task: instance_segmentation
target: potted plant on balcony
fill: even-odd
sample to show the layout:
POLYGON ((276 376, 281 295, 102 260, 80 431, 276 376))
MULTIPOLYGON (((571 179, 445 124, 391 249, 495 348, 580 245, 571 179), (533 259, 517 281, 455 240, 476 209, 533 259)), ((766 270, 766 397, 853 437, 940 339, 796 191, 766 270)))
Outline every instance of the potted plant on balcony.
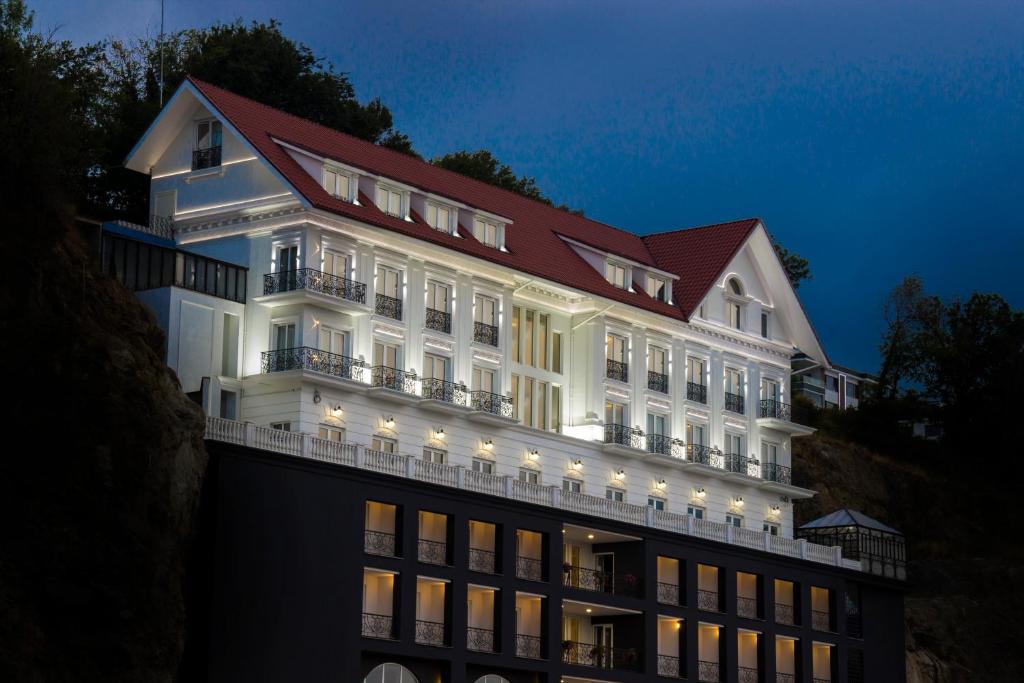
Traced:
POLYGON ((591 662, 596 665, 604 661, 605 657, 605 646, 599 645, 594 645, 591 649, 589 654, 591 662))
POLYGON ((568 573, 572 571, 572 567, 571 563, 567 562, 563 562, 562 568, 564 573, 568 573))

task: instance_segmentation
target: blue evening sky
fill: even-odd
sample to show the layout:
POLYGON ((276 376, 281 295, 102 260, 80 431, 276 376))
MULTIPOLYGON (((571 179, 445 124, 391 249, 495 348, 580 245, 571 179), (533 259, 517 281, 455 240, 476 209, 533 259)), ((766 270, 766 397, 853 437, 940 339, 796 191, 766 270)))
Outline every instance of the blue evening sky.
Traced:
MULTIPOLYGON (((869 370, 877 369, 881 301, 905 274, 920 273, 928 289, 945 296, 966 295, 975 290, 998 292, 1019 308, 1024 301, 1024 1, 1010 1, 679 0, 674 2, 557 2, 519 1, 407 2, 166 0, 168 30, 232 19, 280 19, 286 32, 349 73, 361 99, 380 96, 421 154, 428 157, 459 149, 488 148, 520 174, 533 175, 546 193, 599 219, 640 234, 758 215, 781 243, 809 258, 815 278, 800 288, 801 297, 833 361, 869 370)), ((32 1, 39 27, 78 42, 159 32, 159 0, 32 1)))

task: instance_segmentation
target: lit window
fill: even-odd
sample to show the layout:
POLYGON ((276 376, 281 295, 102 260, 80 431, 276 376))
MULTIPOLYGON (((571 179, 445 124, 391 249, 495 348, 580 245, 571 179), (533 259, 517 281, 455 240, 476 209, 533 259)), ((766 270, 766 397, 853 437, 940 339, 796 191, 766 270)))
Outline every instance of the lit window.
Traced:
POLYGON ((668 282, 662 278, 652 276, 648 276, 647 283, 647 294, 656 300, 669 303, 669 295, 668 282))
POLYGON ((476 239, 482 243, 490 247, 499 248, 501 245, 500 241, 501 229, 498 224, 476 217, 473 226, 473 234, 476 239))
POLYGON ((377 206, 381 211, 393 216, 401 218, 405 218, 405 214, 403 198, 403 193, 397 190, 383 186, 378 186, 377 191, 377 206))
POLYGON ((426 209, 426 219, 428 224, 433 228, 439 231, 447 233, 451 233, 454 212, 448 207, 432 203, 428 203, 426 209))
POLYGON ((323 188, 330 194, 346 201, 352 201, 352 190, 354 185, 352 177, 348 174, 333 168, 325 167, 323 175, 323 188))

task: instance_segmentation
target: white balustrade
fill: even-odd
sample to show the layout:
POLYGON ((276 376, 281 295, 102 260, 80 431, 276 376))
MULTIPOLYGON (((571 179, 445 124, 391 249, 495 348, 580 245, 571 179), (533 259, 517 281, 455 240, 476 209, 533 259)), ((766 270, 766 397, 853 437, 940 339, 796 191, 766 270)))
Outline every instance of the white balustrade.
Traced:
POLYGON ((500 476, 471 470, 467 470, 464 474, 465 489, 496 496, 505 497, 505 481, 507 477, 500 476))
POLYGON ((532 483, 518 480, 512 480, 512 487, 513 498, 520 501, 543 505, 551 505, 551 498, 548 489, 539 484, 532 483))
POLYGON ((458 483, 458 467, 421 460, 415 460, 415 478, 422 481, 442 485, 457 487, 458 483))

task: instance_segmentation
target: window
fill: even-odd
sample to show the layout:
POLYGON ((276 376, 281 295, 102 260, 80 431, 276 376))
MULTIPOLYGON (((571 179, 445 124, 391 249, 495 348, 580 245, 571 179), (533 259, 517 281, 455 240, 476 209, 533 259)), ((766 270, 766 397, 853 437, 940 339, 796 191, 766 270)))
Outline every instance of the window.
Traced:
POLYGON ((324 167, 322 184, 324 188, 328 193, 345 201, 353 201, 353 196, 352 191, 355 185, 351 175, 335 168, 328 167, 324 167))
POLYGON ((777 403, 780 399, 780 386, 778 382, 771 379, 763 378, 761 381, 761 398, 764 400, 776 401, 777 403))
POLYGON ((417 679, 412 672, 400 665, 395 663, 386 663, 376 666, 365 678, 362 683, 417 683, 417 679))
POLYGON ((318 347, 321 351, 344 356, 349 356, 349 336, 347 332, 333 329, 322 325, 319 330, 318 339, 318 347))
POLYGON ((520 419, 520 405, 519 398, 520 376, 514 373, 511 377, 511 390, 512 398, 513 418, 517 420, 520 419))
POLYGON ((496 393, 495 374, 493 370, 477 367, 473 367, 472 374, 472 391, 481 391, 489 393, 496 393))
POLYGON ((621 289, 628 289, 628 269, 624 266, 609 261, 606 266, 606 276, 608 281, 615 286, 621 289))
POLYGON ((534 326, 535 312, 531 310, 525 310, 525 321, 523 327, 523 364, 534 366, 534 326))
POLYGON ((606 499, 617 502, 625 502, 625 493, 622 489, 615 487, 608 487, 606 490, 606 499))
POLYGON ((299 258, 298 247, 295 245, 283 245, 276 248, 275 257, 275 264, 277 272, 291 271, 299 268, 299 258))
POLYGON ((449 234, 453 232, 453 220, 456 213, 450 208, 443 205, 428 202, 426 206, 426 221, 432 228, 449 234))
POLYGON ((626 405, 608 401, 605 404, 605 425, 624 425, 628 422, 626 416, 628 409, 626 405))
POLYGON ((772 536, 779 536, 779 525, 776 523, 765 521, 763 524, 763 532, 768 534, 772 536))
POLYGON ((295 348, 296 342, 296 327, 295 323, 275 323, 273 326, 273 346, 274 350, 282 350, 295 348))
POLYGON ((743 455, 743 439, 742 435, 726 433, 725 436, 725 454, 743 455))
POLYGON ((736 278, 731 278, 728 283, 730 291, 734 294, 738 296, 743 296, 743 291, 741 286, 739 282, 736 278))
POLYGON ((229 377, 237 377, 238 371, 239 316, 228 313, 224 313, 222 320, 223 324, 222 339, 221 375, 229 377))
POLYGON ((322 266, 325 273, 339 277, 349 279, 352 272, 351 261, 349 255, 334 251, 325 249, 322 266))
MULTIPOLYGON (((423 380, 437 380, 444 381, 448 379, 448 372, 449 364, 447 358, 430 354, 424 354, 423 369, 423 380)), ((424 385, 424 395, 430 390, 426 382, 424 385)))
POLYGON ((742 394, 743 390, 743 373, 740 371, 732 369, 726 369, 725 374, 725 390, 726 392, 738 395, 742 394))
POLYGON ((665 510, 665 500, 662 498, 653 496, 648 496, 648 506, 652 507, 656 510, 663 511, 665 510))
POLYGON ((425 447, 423 451, 423 461, 439 464, 445 464, 447 460, 447 453, 445 450, 428 447, 425 447))
POLYGON ((396 299, 401 299, 401 291, 402 274, 399 270, 386 266, 378 265, 376 279, 376 291, 377 295, 381 295, 396 299))
POLYGON ((838 377, 830 375, 826 375, 825 379, 826 381, 826 389, 830 391, 838 392, 838 377))
POLYGON ((220 393, 220 411, 219 415, 221 418, 233 420, 237 419, 237 393, 232 391, 227 391, 222 389, 220 393))
POLYGON ((290 422, 286 421, 279 422, 274 422, 270 423, 270 427, 275 430, 289 432, 291 431, 291 426, 290 422))
POLYGON ((762 312, 761 317, 761 336, 767 339, 769 336, 769 314, 765 312, 762 312))
POLYGON ((705 364, 702 359, 691 356, 687 358, 687 378, 689 382, 700 385, 705 385, 705 364))
POLYGON ((488 460, 477 458, 472 459, 472 471, 492 475, 495 473, 495 463, 488 460))
POLYGON ((669 303, 669 295, 668 282, 663 278, 652 276, 648 276, 647 281, 647 287, 646 291, 648 295, 657 300, 662 302, 669 303))
POLYGON ((320 425, 318 429, 318 438, 337 443, 344 443, 345 439, 345 431, 344 429, 327 425, 320 425))
POLYGON ((540 484, 540 473, 536 470, 525 468, 520 468, 519 473, 519 481, 521 482, 538 485, 540 484))
POLYGON ((692 445, 705 445, 705 426, 701 424, 687 423, 686 428, 686 443, 692 445))
POLYGON ((768 465, 775 465, 778 461, 778 444, 763 441, 761 445, 761 459, 763 464, 768 465))
POLYGON ((533 427, 534 425, 533 403, 535 380, 530 377, 525 377, 524 383, 523 418, 523 422, 526 426, 533 427))
POLYGON ((608 360, 614 361, 620 363, 626 363, 626 354, 627 344, 626 339, 620 336, 612 334, 608 334, 606 338, 606 352, 608 360))
POLYGON ((537 411, 536 427, 539 429, 548 430, 548 419, 547 398, 549 385, 547 382, 539 381, 536 383, 537 391, 536 400, 535 400, 537 411))
POLYGON ((537 345, 537 351, 536 355, 538 368, 547 369, 548 365, 548 343, 549 315, 539 313, 538 318, 537 345))
POLYGON ((648 365, 648 371, 663 375, 667 375, 667 364, 666 360, 667 356, 665 349, 655 346, 649 346, 647 359, 648 365))
POLYGON ((516 306, 513 306, 512 313, 511 329, 512 341, 512 361, 518 363, 520 362, 520 344, 519 333, 520 327, 519 323, 521 311, 520 307, 516 306))
POLYGON ((743 518, 742 516, 730 513, 727 512, 725 520, 726 525, 735 527, 737 528, 742 527, 743 518))
POLYGON ((397 444, 395 440, 390 438, 374 436, 371 441, 371 449, 377 451, 388 453, 395 453, 397 450, 397 444))
POLYGON ((666 415, 649 413, 647 417, 647 431, 648 435, 662 436, 666 436, 666 415))
POLYGON ((687 515, 694 517, 696 519, 700 520, 704 519, 705 513, 705 508, 693 505, 687 505, 687 515))
POLYGON ((742 308, 741 304, 730 302, 727 304, 728 314, 728 320, 729 326, 737 330, 742 329, 742 308))
POLYGON ((565 478, 563 481, 563 492, 582 493, 582 481, 570 478, 565 478))
POLYGON ((551 390, 551 396, 550 407, 551 417, 549 425, 550 430, 556 432, 561 432, 561 423, 560 419, 561 411, 561 387, 557 385, 552 385, 551 390))
POLYGON ((400 368, 402 357, 401 347, 393 344, 377 341, 374 345, 373 365, 396 369, 400 368))
MULTIPOLYGON (((220 148, 222 145, 222 123, 218 120, 205 120, 197 123, 196 128, 196 150, 207 150, 215 148, 220 148)), ((219 158, 217 163, 212 166, 219 165, 219 158)))
POLYGON ((404 199, 402 191, 383 186, 378 186, 377 191, 377 207, 383 212, 395 217, 401 218, 405 218, 404 199))
POLYGON ((427 308, 445 313, 449 312, 450 302, 449 287, 445 284, 432 281, 428 281, 426 300, 427 308))
POLYGON ((493 327, 497 327, 497 303, 493 298, 478 294, 474 298, 474 321, 493 327))
POLYGON ((498 224, 479 217, 475 217, 473 225, 473 233, 475 238, 482 243, 493 248, 501 248, 501 243, 500 237, 501 230, 498 224))
POLYGON ((557 332, 552 332, 552 360, 551 369, 552 371, 560 374, 562 371, 562 360, 561 356, 562 342, 561 333, 557 332))

